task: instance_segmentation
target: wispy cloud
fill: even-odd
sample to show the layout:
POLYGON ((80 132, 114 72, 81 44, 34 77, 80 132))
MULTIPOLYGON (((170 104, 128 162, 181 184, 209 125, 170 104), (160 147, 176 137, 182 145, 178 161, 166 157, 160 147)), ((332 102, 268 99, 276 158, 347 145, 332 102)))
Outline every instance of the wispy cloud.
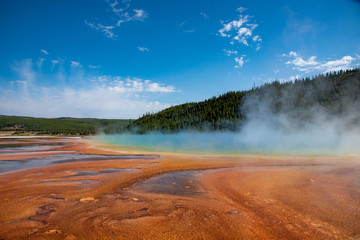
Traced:
POLYGON ((248 8, 240 7, 237 9, 236 10, 236 11, 242 13, 246 11, 247 9, 248 8))
POLYGON ((14 61, 11 65, 11 70, 17 75, 18 79, 15 80, 23 82, 29 84, 30 84, 35 80, 36 72, 33 65, 34 65, 32 59, 25 59, 21 61, 14 61))
POLYGON ((194 27, 189 25, 187 21, 183 21, 185 22, 182 22, 178 24, 177 24, 179 28, 181 28, 183 32, 189 34, 187 33, 192 33, 196 32, 196 29, 191 28, 194 27))
POLYGON ((357 59, 350 56, 345 56, 340 59, 336 60, 332 60, 325 62, 320 66, 325 69, 325 72, 336 71, 347 69, 351 68, 352 62, 356 60, 357 59))
POLYGON ((48 51, 44 50, 45 49, 40 49, 40 50, 43 54, 48 55, 49 54, 48 51))
POLYGON ((144 21, 144 19, 146 19, 148 15, 143 9, 134 9, 133 12, 134 10, 134 15, 130 18, 130 22, 131 20, 144 21))
POLYGON ((39 69, 43 68, 42 67, 43 62, 47 59, 44 58, 39 58, 38 62, 37 63, 39 69))
POLYGON ((239 57, 237 57, 234 59, 237 64, 235 67, 236 68, 241 68, 243 65, 245 61, 243 56, 239 57))
POLYGON ((142 52, 149 52, 149 49, 145 47, 138 47, 138 50, 142 52))
POLYGON ((77 68, 75 67, 81 67, 81 66, 80 62, 75 61, 71 61, 71 67, 77 68))
POLYGON ((88 65, 88 68, 93 69, 97 69, 101 67, 98 65, 88 65))
POLYGON ((254 35, 254 30, 259 26, 252 19, 251 15, 242 15, 242 13, 247 10, 244 8, 239 8, 236 10, 240 13, 237 20, 227 21, 221 21, 223 27, 219 30, 220 36, 229 38, 231 39, 230 43, 233 44, 237 42, 246 46, 255 45, 257 49, 260 49, 262 38, 258 35, 254 35))
MULTIPOLYGON (((255 30, 258 26, 253 19, 253 17, 249 15, 242 15, 248 9, 241 7, 235 10, 239 13, 238 18, 230 21, 225 21, 221 20, 222 28, 218 31, 220 36, 225 38, 229 38, 233 49, 238 42, 241 46, 251 47, 255 47, 256 51, 260 50, 262 41, 262 38, 258 35, 254 34, 255 30)), ((236 63, 235 68, 239 69, 249 60, 245 60, 245 54, 240 57, 235 57, 234 59, 236 63)), ((228 50, 224 49, 225 54, 230 57, 232 55, 237 55, 239 51, 237 50, 228 50)))
POLYGON ((225 53, 225 55, 229 56, 233 55, 237 55, 239 53, 235 50, 229 50, 223 49, 225 53))
POLYGON ((132 93, 136 92, 141 93, 172 93, 177 91, 174 86, 169 85, 165 85, 155 82, 150 81, 152 80, 145 80, 138 78, 124 77, 118 76, 104 75, 96 76, 89 79, 91 82, 98 83, 105 83, 108 90, 117 92, 122 93, 132 93))
POLYGON ((292 69, 304 72, 318 71, 325 72, 323 73, 329 72, 343 70, 355 67, 356 65, 353 63, 357 60, 359 61, 360 58, 358 58, 350 56, 344 56, 340 59, 331 60, 325 61, 317 61, 317 56, 310 56, 307 60, 305 57, 305 59, 296 52, 292 51, 288 54, 283 54, 283 56, 287 57, 292 59, 286 62, 287 65, 291 65, 292 69))
POLYGON ((187 29, 189 30, 184 30, 185 33, 192 33, 196 31, 195 29, 187 29))
POLYGON ((117 36, 114 31, 118 28, 124 23, 132 21, 144 21, 148 17, 148 13, 142 9, 131 9, 130 0, 124 0, 120 1, 114 0, 115 1, 106 0, 107 3, 111 11, 115 17, 112 18, 113 19, 115 18, 115 23, 111 25, 104 25, 100 23, 94 23, 87 20, 84 21, 86 25, 87 25, 93 29, 101 32, 108 38, 116 38, 117 36))
MULTIPOLYGON (((49 75, 48 71, 44 74, 34 66, 32 58, 15 62, 10 66, 15 75, 14 79, 8 79, 9 84, 13 86, 5 90, 0 87, 0 112, 4 114, 13 115, 23 115, 45 117, 58 117, 62 116, 85 117, 116 118, 137 118, 145 112, 155 112, 170 106, 170 104, 160 102, 157 98, 163 94, 171 94, 180 91, 173 86, 150 80, 133 77, 127 77, 107 75, 94 75, 92 71, 86 72, 86 69, 80 68, 76 71, 72 71, 68 68, 78 68, 81 64, 75 61, 66 61, 68 66, 64 66, 61 70, 55 70, 49 75), (59 78, 60 76, 63 80, 57 84, 54 80, 59 78), (71 82, 74 83, 76 80, 76 84, 67 85, 63 83, 71 82), (82 71, 82 75, 78 75, 78 71, 82 71), (53 82, 49 85, 45 83, 53 82)), ((53 64, 58 64, 57 60, 53 60, 53 64)))
POLYGON ((204 12, 200 12, 200 14, 205 20, 209 20, 209 16, 204 12))
POLYGON ((93 29, 103 32, 106 37, 108 38, 112 38, 116 36, 114 32, 113 31, 115 27, 113 26, 105 26, 101 24, 94 24, 85 20, 85 24, 89 26, 93 29))
POLYGON ((65 88, 61 89, 47 88, 41 88, 36 91, 33 91, 31 95, 18 94, 18 92, 13 91, 9 91, 0 97, 0 109, 2 114, 13 115, 20 115, 42 117, 61 117, 65 116, 76 117, 118 118, 137 118, 146 112, 157 112, 172 105, 153 100, 147 100, 140 96, 131 96, 101 87, 91 87, 93 88, 81 89, 65 88))

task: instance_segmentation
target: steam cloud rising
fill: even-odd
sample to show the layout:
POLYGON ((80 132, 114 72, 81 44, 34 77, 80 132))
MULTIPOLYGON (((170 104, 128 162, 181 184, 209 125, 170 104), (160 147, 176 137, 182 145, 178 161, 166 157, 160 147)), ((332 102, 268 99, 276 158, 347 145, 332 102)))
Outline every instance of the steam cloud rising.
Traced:
POLYGON ((118 144, 142 146, 154 151, 179 151, 204 152, 208 153, 217 152, 239 153, 243 152, 277 154, 275 153, 302 154, 360 154, 360 71, 347 72, 348 77, 341 79, 335 79, 340 75, 328 76, 318 76, 312 81, 299 81, 282 85, 278 83, 268 84, 247 94, 239 110, 245 118, 240 124, 240 132, 183 132, 176 134, 166 134, 154 133, 142 135, 133 135, 129 134, 110 136, 100 136, 101 140, 118 144))
MULTIPOLYGON (((335 102, 327 103, 332 105, 325 106, 317 103, 315 104, 310 103, 320 96, 312 95, 316 93, 310 91, 300 98, 297 95, 303 94, 296 87, 290 88, 290 87, 281 92, 281 95, 274 93, 275 89, 270 89, 265 92, 263 96, 251 95, 247 97, 243 108, 247 119, 238 137, 244 140, 243 144, 253 148, 268 150, 277 150, 284 151, 288 150, 300 152, 304 151, 342 153, 356 153, 360 152, 359 148, 360 142, 360 129, 359 125, 360 113, 359 109, 360 103, 358 93, 348 96, 343 96, 335 102), (297 103, 296 99, 302 99, 297 103)), ((321 92, 329 92, 326 85, 316 86, 321 89, 321 92)), ((353 86, 346 86, 346 92, 353 91, 353 86)))

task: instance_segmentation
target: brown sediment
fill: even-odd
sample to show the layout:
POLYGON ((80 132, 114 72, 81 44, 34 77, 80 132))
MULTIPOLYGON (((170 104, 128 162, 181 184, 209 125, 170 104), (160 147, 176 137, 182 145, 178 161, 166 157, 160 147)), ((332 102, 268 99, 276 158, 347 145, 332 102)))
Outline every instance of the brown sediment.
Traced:
POLYGON ((64 143, 64 145, 53 145, 50 150, 24 153, 1 154, 2 159, 17 161, 46 156, 50 158, 68 151, 84 155, 96 154, 105 156, 102 160, 72 161, 0 174, 0 239, 360 239, 360 165, 357 156, 315 157, 259 156, 250 155, 216 156, 168 154, 134 155, 109 149, 95 147, 83 141, 71 139, 26 139, 27 144, 50 142, 64 143))

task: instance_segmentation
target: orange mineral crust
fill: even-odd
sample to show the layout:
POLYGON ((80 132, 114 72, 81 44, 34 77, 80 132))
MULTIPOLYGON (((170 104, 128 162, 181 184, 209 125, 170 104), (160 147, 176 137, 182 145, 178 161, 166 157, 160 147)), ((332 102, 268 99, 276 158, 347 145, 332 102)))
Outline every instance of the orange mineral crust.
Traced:
POLYGON ((357 156, 307 157, 237 155, 228 156, 212 155, 161 154, 136 153, 98 147, 83 140, 63 138, 49 139, 10 139, 0 140, 0 239, 360 239, 360 160, 357 156))

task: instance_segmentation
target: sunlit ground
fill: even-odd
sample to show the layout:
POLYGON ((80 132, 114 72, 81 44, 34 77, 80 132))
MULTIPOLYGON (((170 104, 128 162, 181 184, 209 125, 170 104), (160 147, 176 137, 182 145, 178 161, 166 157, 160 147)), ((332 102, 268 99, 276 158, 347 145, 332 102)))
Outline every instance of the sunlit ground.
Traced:
POLYGON ((62 139, 21 139, 0 141, 0 167, 3 171, 0 175, 0 238, 7 239, 356 239, 360 237, 360 162, 357 155, 314 155, 290 156, 285 154, 276 156, 256 154, 206 154, 154 153, 116 147, 98 142, 99 138, 90 140, 62 139))

